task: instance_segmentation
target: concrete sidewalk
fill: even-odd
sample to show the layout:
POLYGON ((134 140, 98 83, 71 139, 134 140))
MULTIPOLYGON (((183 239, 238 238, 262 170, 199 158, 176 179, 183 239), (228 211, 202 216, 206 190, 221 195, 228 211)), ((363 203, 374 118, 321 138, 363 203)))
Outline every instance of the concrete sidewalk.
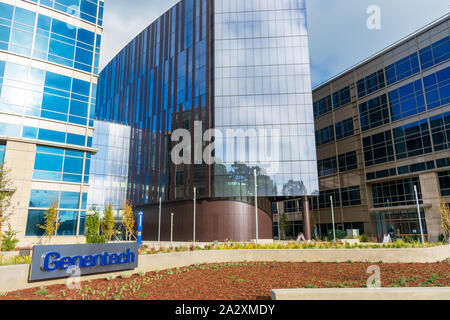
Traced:
POLYGON ((450 287, 443 287, 421 288, 412 287, 410 288, 378 288, 374 289, 362 288, 336 288, 314 289, 275 289, 271 290, 272 300, 450 300, 450 287))

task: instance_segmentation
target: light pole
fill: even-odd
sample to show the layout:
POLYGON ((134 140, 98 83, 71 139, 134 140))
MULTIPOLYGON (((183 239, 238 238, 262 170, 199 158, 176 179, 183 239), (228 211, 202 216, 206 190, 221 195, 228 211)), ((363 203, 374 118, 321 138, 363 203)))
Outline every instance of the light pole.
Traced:
POLYGON ((332 218, 333 234, 333 241, 336 241, 335 223, 334 218, 334 213, 333 198, 334 197, 330 196, 331 204, 332 218))
POLYGON ((160 238, 161 224, 161 213, 162 203, 162 199, 163 198, 159 197, 159 211, 158 228, 158 242, 162 241, 161 240, 160 238))
POLYGON ((278 238, 279 242, 281 240, 280 235, 280 217, 279 206, 279 202, 276 203, 277 208, 278 222, 278 238))
POLYGON ((414 185, 414 189, 416 201, 418 216, 419 222, 419 226, 421 235, 421 239, 422 245, 424 242, 424 236, 422 227, 421 214, 420 209, 418 196, 417 187, 418 186, 414 185))
POLYGON ((196 237, 196 188, 195 186, 193 190, 194 196, 194 201, 193 218, 193 241, 195 247, 196 237))
POLYGON ((257 186, 257 169, 254 169, 255 190, 255 215, 256 233, 256 243, 258 243, 258 233, 259 235, 258 228, 258 204, 257 193, 258 195, 257 186))
POLYGON ((174 227, 173 221, 174 217, 174 213, 171 213, 171 226, 170 239, 171 245, 173 241, 173 225, 174 227))

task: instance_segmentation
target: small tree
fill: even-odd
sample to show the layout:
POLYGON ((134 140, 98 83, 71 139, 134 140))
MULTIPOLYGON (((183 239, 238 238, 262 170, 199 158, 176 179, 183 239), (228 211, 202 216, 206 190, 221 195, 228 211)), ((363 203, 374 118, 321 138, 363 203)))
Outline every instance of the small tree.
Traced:
POLYGON ((58 205, 57 201, 54 201, 50 207, 45 211, 44 216, 44 225, 37 225, 39 228, 44 230, 44 235, 48 238, 50 243, 51 237, 55 235, 57 230, 59 227, 60 223, 58 219, 58 205))
POLYGON ((114 220, 113 209, 111 204, 110 204, 108 205, 107 205, 104 211, 104 215, 102 219, 101 220, 101 227, 102 235, 109 241, 111 241, 113 234, 114 236, 115 230, 115 224, 114 220))
POLYGON ((125 200, 123 204, 123 210, 122 223, 125 229, 126 233, 126 240, 131 240, 131 236, 133 233, 135 225, 135 221, 134 217, 133 210, 131 203, 127 200, 125 200))
MULTIPOLYGON (((1 229, 3 221, 7 221, 8 216, 7 212, 11 204, 11 199, 14 194, 16 190, 10 178, 10 170, 5 167, 5 163, 0 163, 0 235, 2 234, 1 229)), ((2 244, 0 240, 0 251, 2 244)))
POLYGON ((286 231, 291 228, 291 223, 292 222, 288 221, 288 217, 287 217, 286 213, 282 213, 284 214, 281 214, 279 223, 280 225, 280 231, 283 236, 283 239, 285 239, 286 235, 286 231))
POLYGON ((448 240, 450 233, 450 208, 442 198, 440 200, 441 205, 440 205, 441 225, 441 227, 443 231, 445 239, 448 240))
POLYGON ((100 227, 101 223, 98 208, 94 206, 91 210, 95 213, 86 217, 86 241, 88 244, 95 243, 104 243, 106 242, 106 238, 104 236, 100 235, 100 227))
POLYGON ((11 224, 8 224, 8 230, 6 230, 2 236, 1 242, 2 244, 2 248, 1 246, 2 251, 12 251, 14 250, 16 245, 19 241, 15 236, 20 232, 17 231, 12 229, 11 224))

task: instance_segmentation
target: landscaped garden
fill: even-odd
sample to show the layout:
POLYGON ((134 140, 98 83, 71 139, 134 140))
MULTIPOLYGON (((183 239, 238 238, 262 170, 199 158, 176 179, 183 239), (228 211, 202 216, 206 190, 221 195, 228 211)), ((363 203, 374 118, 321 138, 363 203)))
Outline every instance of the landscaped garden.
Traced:
POLYGON ((166 253, 190 251, 205 250, 226 250, 249 249, 359 249, 378 249, 383 248, 387 249, 402 248, 423 248, 440 246, 447 244, 442 242, 432 243, 425 243, 423 244, 417 241, 406 242, 402 241, 397 241, 390 243, 353 243, 341 241, 332 242, 318 241, 312 241, 310 242, 281 242, 266 244, 246 243, 232 242, 209 244, 202 246, 195 246, 192 244, 189 246, 168 246, 170 247, 161 246, 157 248, 153 247, 142 246, 140 252, 142 254, 149 254, 166 253))
POLYGON ((117 277, 109 276, 105 278, 82 282, 79 289, 70 290, 64 285, 55 285, 0 294, 0 300, 28 300, 32 299, 45 300, 179 300, 252 300, 270 299, 270 290, 285 288, 364 288, 370 275, 367 271, 368 267, 375 264, 379 266, 381 271, 381 287, 425 287, 450 286, 450 261, 436 263, 414 264, 385 263, 381 261, 374 263, 358 263, 349 261, 345 263, 306 263, 252 262, 209 264, 198 264, 185 267, 161 271, 150 272, 124 273, 117 277))

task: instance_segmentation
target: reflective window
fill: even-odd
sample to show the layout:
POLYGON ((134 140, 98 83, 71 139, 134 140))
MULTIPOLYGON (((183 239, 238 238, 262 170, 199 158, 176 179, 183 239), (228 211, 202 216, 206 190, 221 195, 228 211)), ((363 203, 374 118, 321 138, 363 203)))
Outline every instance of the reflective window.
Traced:
POLYGON ((347 153, 343 154, 342 154, 338 156, 339 172, 343 172, 357 169, 358 167, 356 151, 355 151, 347 153))
POLYGON ((364 78, 357 81, 357 85, 358 97, 361 98, 367 95, 380 89, 385 87, 385 81, 383 69, 378 71, 364 78))
POLYGON ((57 231, 57 235, 62 236, 75 236, 80 215, 80 235, 84 234, 84 224, 86 205, 87 194, 82 194, 81 201, 80 200, 80 193, 74 192, 39 190, 32 189, 31 192, 29 205, 30 209, 28 213, 26 232, 26 236, 38 236, 43 235, 43 230, 38 225, 44 225, 45 220, 44 219, 45 212, 55 201, 58 205, 58 217, 60 225, 57 231), (65 209, 72 209, 72 211, 64 210, 65 209))
POLYGON ((389 99, 391 111, 392 121, 400 120, 409 116, 417 114, 425 111, 426 110, 423 92, 422 83, 421 79, 416 81, 408 84, 395 90, 389 92, 389 99))
POLYGON ((442 105, 450 104, 450 67, 447 68, 437 72, 437 73, 427 76, 423 78, 428 108, 431 109, 438 107, 442 105))
MULTIPOLYGON (((0 17, 0 49, 6 50, 23 55, 49 61, 82 70, 82 71, 98 73, 98 54, 100 47, 100 35, 95 36, 94 33, 47 16, 23 9, 23 8, 2 4, 0 8, 2 13, 0 17), (32 52, 32 47, 34 41, 34 51, 32 52)), ((77 7, 72 4, 68 13, 72 13, 77 7)), ((82 0, 85 3, 91 3, 90 1, 82 0)))
POLYGON ((342 139, 349 136, 353 136, 354 134, 354 129, 353 118, 350 118, 343 121, 336 123, 335 126, 336 140, 342 139))
POLYGON ((398 61, 394 63, 385 68, 387 85, 390 85, 396 82, 406 78, 419 72, 420 70, 417 52, 398 61))
POLYGON ((365 164, 367 166, 369 166, 394 160, 394 153, 391 130, 363 138, 363 145, 365 164))
POLYGON ((362 131, 366 131, 370 129, 375 128, 384 124, 389 123, 389 109, 386 95, 384 94, 379 97, 370 100, 359 105, 360 115, 360 119, 362 131))
POLYGON ((440 190, 441 196, 449 196, 450 194, 450 171, 446 171, 442 172, 439 172, 438 175, 440 190))
POLYGON ((350 87, 348 86, 334 93, 333 94, 333 108, 336 109, 346 104, 351 102, 351 98, 350 87))
POLYGON ((397 160, 415 156, 424 154, 432 152, 430 132, 427 118, 423 120, 418 122, 411 123, 401 127, 394 128, 393 130, 395 145, 396 154, 397 160))
POLYGON ((434 149, 435 153, 437 151, 445 150, 450 148, 450 112, 435 116, 430 118, 431 133, 432 135, 434 149))
POLYGON ((337 173, 337 164, 336 157, 331 157, 326 159, 320 160, 318 160, 318 171, 319 177, 324 176, 335 174, 337 173))
POLYGON ((347 206, 360 205, 361 203, 360 186, 355 186, 351 187, 341 188, 341 205, 343 206, 347 206))
POLYGON ((104 2, 96 0, 40 0, 40 5, 46 6, 55 9, 82 19, 95 24, 98 23, 101 27, 103 16, 103 8, 104 2), (98 20, 97 19, 97 8, 99 5, 99 9, 98 20))
POLYGON ((316 145, 318 146, 330 143, 335 141, 334 134, 334 126, 332 125, 327 127, 316 131, 315 135, 316 137, 316 145))
POLYGON ((422 65, 422 69, 426 69, 431 67, 434 65, 444 61, 450 58, 450 38, 448 36, 444 38, 421 50, 420 51, 420 60, 422 65))
POLYGON ((366 178, 367 180, 371 180, 389 177, 396 176, 397 174, 397 169, 395 168, 391 168, 389 169, 376 171, 374 172, 370 172, 366 174, 366 178))
MULTIPOLYGON (((86 161, 86 167, 90 166, 90 159, 84 160, 84 152, 73 151, 62 149, 39 146, 37 146, 36 153, 34 170, 33 179, 39 180, 60 181, 78 183, 82 183, 83 171, 83 162, 86 161)), ((90 174, 87 170, 87 176, 90 174)))
POLYGON ((6 145, 5 145, 0 142, 0 167, 3 164, 5 156, 6 150, 6 145))
POLYGON ((416 203, 414 191, 414 185, 416 185, 419 199, 419 202, 422 203, 422 197, 420 183, 418 177, 411 178, 372 184, 372 189, 373 203, 375 208, 395 206, 415 205, 416 203))
MULTIPOLYGON (((0 95, 0 111, 22 115, 39 117, 77 124, 83 125, 87 125, 88 117, 90 89, 90 83, 88 82, 42 70, 33 68, 30 69, 24 66, 8 62, 3 64, 3 68, 4 72, 0 72, 0 84, 1 88, 0 95)), ((90 104, 91 109, 94 109, 94 105, 90 104)))
POLYGON ((331 111, 332 109, 331 95, 318 101, 313 103, 314 115, 316 117, 318 117, 331 111))

